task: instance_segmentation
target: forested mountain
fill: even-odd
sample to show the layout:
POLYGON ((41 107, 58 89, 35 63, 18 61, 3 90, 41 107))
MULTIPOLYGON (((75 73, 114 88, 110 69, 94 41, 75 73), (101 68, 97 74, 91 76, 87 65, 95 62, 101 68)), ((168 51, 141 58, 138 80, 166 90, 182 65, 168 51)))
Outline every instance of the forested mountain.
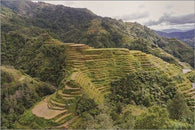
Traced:
POLYGON ((194 47, 195 45, 195 40, 194 42, 195 38, 195 35, 194 34, 195 30, 193 29, 194 30, 190 30, 182 32, 172 32, 168 33, 160 31, 156 31, 160 36, 168 38, 176 38, 188 44, 192 47, 194 47))
POLYGON ((2 1, 2 31, 5 32, 15 31, 20 34, 28 35, 30 30, 30 35, 38 35, 44 31, 48 33, 53 37, 63 42, 70 43, 81 43, 100 48, 103 47, 123 47, 128 48, 132 50, 140 50, 154 55, 163 59, 168 62, 172 62, 178 64, 173 57, 167 54, 168 53, 178 58, 182 61, 186 62, 193 66, 193 49, 187 46, 183 43, 175 39, 167 39, 161 37, 153 31, 148 28, 137 23, 127 23, 113 19, 100 17, 94 14, 90 11, 86 9, 69 8, 61 5, 57 5, 57 6, 40 2, 35 3, 28 1, 2 1), (9 10, 10 15, 5 15, 4 10, 9 10), (174 47, 171 45, 174 44, 174 47))
POLYGON ((163 38, 149 28, 138 23, 132 23, 98 16, 87 9, 73 8, 67 7, 60 5, 54 5, 41 2, 21 1, 1 1, 2 6, 1 15, 1 84, 2 88, 1 95, 1 110, 2 114, 1 118, 2 124, 1 128, 36 129, 66 128, 81 129, 131 129, 135 128, 139 129, 146 128, 155 129, 159 128, 182 129, 193 129, 194 115, 193 111, 194 107, 194 89, 192 85, 195 76, 193 67, 193 49, 179 40, 163 38), (185 74, 182 71, 183 63, 192 70, 185 74))
POLYGON ((181 32, 174 32, 168 33, 160 31, 155 31, 161 36, 171 38, 176 38, 180 40, 189 39, 195 38, 194 37, 194 32, 195 30, 187 30, 189 31, 181 32))

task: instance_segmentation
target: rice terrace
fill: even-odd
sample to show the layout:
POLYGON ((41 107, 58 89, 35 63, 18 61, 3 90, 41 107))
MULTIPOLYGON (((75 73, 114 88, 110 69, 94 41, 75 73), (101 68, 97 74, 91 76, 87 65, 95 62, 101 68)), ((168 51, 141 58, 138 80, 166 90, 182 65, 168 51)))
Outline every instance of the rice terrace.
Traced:
MULTIPOLYGON (((27 0, 9 1, 3 0, 1 10, 1 84, 1 129, 194 129, 195 88, 194 51, 194 47, 192 44, 192 39, 193 32, 185 28, 187 23, 189 28, 192 23, 189 23, 191 14, 181 15, 179 11, 177 16, 168 16, 162 15, 156 22, 153 18, 154 8, 158 5, 160 14, 163 14, 162 10, 172 11, 178 8, 183 4, 176 1, 171 1, 176 4, 170 9, 168 5, 172 3, 168 1, 161 2, 151 1, 151 5, 146 5, 143 1, 137 2, 125 1, 118 4, 113 1, 102 1, 106 7, 101 7, 105 14, 110 13, 110 17, 104 17, 101 12, 96 12, 100 7, 100 2, 78 1, 72 1, 71 4, 66 1, 50 1, 40 2, 27 0), (148 9, 149 14, 139 14, 140 12, 126 16, 123 10, 132 8, 136 10, 148 9), (169 18, 175 19, 176 23, 178 19, 183 20, 183 24, 175 25, 178 29, 172 29, 173 22, 169 18), (120 17, 116 12, 105 11, 113 8, 116 3, 119 8, 120 17), (142 23, 142 18, 151 20, 142 23), (179 27, 183 27, 183 31, 179 31, 179 27), (139 20, 134 23, 130 20, 139 20), (162 30, 165 24, 167 29, 162 30), (130 6, 130 3, 135 6, 130 6), (88 10, 89 7, 92 11, 88 10)), ((189 1, 184 4, 189 12, 192 10, 192 2, 189 1)))

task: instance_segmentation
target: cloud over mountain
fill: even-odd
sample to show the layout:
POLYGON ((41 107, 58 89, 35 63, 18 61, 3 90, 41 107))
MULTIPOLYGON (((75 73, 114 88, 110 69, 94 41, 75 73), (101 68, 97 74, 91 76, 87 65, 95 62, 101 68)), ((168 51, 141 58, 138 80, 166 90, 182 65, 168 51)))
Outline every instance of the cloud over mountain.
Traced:
POLYGON ((195 16, 194 14, 190 14, 178 16, 172 16, 168 14, 165 14, 156 21, 149 21, 144 24, 148 26, 158 25, 164 23, 165 23, 169 25, 182 24, 195 23, 195 16))
POLYGON ((121 19, 125 21, 134 20, 136 20, 148 17, 149 15, 149 13, 148 12, 145 12, 141 13, 136 13, 125 15, 120 16, 116 16, 116 18, 121 19))

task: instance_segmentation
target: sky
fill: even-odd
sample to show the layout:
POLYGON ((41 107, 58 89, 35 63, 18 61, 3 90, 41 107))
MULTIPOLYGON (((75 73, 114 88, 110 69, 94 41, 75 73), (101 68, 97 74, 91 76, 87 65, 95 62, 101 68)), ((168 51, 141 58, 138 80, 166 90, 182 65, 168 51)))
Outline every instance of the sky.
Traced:
POLYGON ((100 16, 105 17, 110 17, 116 19, 120 19, 126 22, 137 22, 143 25, 145 25, 152 29, 159 30, 174 28, 174 29, 187 30, 194 28, 195 22, 195 2, 193 1, 45 1, 45 2, 57 5, 62 5, 70 7, 81 8, 86 8, 90 10, 94 13, 100 16))

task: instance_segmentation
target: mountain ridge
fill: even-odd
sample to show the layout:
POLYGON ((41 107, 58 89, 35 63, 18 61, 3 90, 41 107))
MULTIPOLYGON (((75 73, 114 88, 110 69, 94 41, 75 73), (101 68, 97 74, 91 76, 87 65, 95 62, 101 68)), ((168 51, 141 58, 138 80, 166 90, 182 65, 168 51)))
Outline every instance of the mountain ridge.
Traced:
POLYGON ((157 33, 163 37, 170 38, 176 38, 186 43, 192 47, 194 47, 195 45, 194 44, 195 34, 194 36, 195 29, 193 29, 191 30, 179 32, 174 32, 168 33, 160 31, 156 31, 157 33))
POLYGON ((8 129, 18 128, 19 129, 54 129, 58 128, 63 129, 122 129, 147 128, 193 129, 194 120, 193 115, 195 90, 192 86, 194 76, 194 69, 188 66, 193 66, 193 50, 188 46, 179 40, 163 38, 147 27, 137 23, 124 22, 110 18, 105 18, 92 14, 86 10, 70 8, 42 3, 29 2, 24 1, 3 1, 1 17, 2 23, 1 41, 2 40, 1 51, 2 65, 1 69, 2 85, 2 124, 1 128, 8 129), (189 67, 191 72, 184 74, 181 69, 189 67), (178 112, 183 113, 178 115, 178 112))
MULTIPOLYGON (((43 30, 47 30, 51 36, 63 42, 67 42, 82 43, 87 44, 91 46, 99 48, 102 47, 123 47, 131 49, 136 49, 150 53, 163 59, 166 61, 171 61, 179 65, 175 59, 167 55, 159 55, 163 50, 172 55, 178 58, 182 61, 188 62, 192 66, 194 66, 193 59, 193 52, 192 48, 186 46, 186 51, 181 51, 184 49, 180 47, 183 43, 176 40, 174 41, 178 43, 174 45, 178 50, 169 49, 170 44, 171 44, 170 40, 161 37, 154 32, 148 28, 139 24, 135 23, 127 23, 109 18, 103 18, 99 16, 95 16, 90 13, 86 12, 80 12, 80 9, 71 8, 65 7, 61 5, 60 6, 56 5, 44 6, 45 7, 40 6, 44 3, 40 3, 36 8, 37 9, 30 10, 32 17, 25 15, 25 19, 28 21, 23 21, 26 25, 30 24, 34 28, 40 28, 43 30), (141 41, 142 39, 146 41, 145 44, 141 43, 141 45, 135 43, 141 41), (154 53, 151 49, 157 49, 159 53, 154 53), (182 56, 186 54, 188 56, 182 56)), ((2 29, 7 28, 6 32, 10 30, 9 24, 5 24, 2 21, 3 25, 2 29)), ((11 8, 14 4, 10 2, 7 6, 4 2, 1 4, 11 8)), ((16 6, 14 7, 25 11, 25 7, 16 6)), ((28 2, 27 5, 34 5, 37 3, 28 2)), ((15 12, 20 13, 21 12, 15 12)))

